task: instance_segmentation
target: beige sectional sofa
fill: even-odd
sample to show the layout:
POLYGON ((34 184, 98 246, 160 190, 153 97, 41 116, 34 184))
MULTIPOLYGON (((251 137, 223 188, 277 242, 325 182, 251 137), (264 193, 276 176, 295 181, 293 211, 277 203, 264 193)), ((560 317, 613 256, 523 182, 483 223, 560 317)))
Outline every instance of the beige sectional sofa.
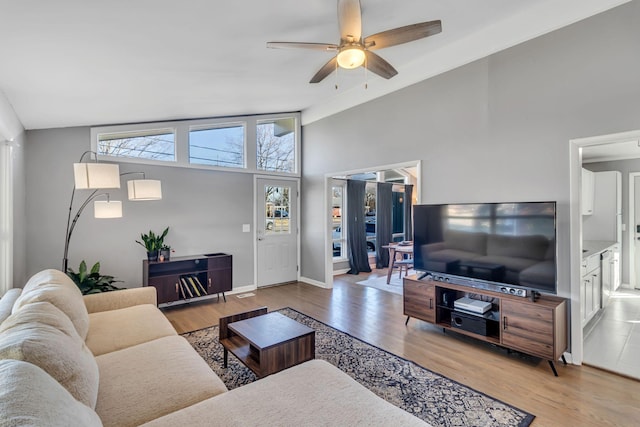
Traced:
POLYGON ((422 421, 381 399, 330 364, 317 359, 230 391, 184 338, 180 337, 156 305, 155 288, 137 288, 83 297, 73 282, 59 270, 45 270, 32 277, 22 289, 12 289, 0 299, 0 426, 42 425, 59 426, 138 426, 288 425, 426 425, 422 421))

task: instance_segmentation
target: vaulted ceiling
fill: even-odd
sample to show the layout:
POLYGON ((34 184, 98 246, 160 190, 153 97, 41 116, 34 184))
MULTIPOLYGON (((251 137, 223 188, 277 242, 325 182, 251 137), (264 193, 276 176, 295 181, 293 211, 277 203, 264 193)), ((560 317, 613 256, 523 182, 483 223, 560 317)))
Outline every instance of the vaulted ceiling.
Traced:
POLYGON ((336 0, 251 0, 247 1, 175 0, 98 1, 76 0, 0 0, 0 88, 27 129, 122 123, 293 111, 303 111, 303 123, 308 123, 446 71, 624 3, 629 0, 395 0, 361 0, 363 36, 412 23, 441 19, 443 32, 428 38, 375 51, 396 68, 400 74, 387 81, 362 69, 342 70, 318 84, 307 83, 317 70, 331 58, 331 52, 266 49, 267 41, 339 43, 336 0))

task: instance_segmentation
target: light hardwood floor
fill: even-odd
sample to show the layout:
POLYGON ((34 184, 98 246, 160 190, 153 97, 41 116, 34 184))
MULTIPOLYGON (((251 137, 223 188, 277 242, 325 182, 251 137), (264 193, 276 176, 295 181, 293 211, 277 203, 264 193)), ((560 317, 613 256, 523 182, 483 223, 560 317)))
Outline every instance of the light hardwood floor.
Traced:
MULTIPOLYGON (((443 334, 442 330, 419 320, 411 319, 408 325, 404 324, 402 296, 354 284, 366 278, 362 274, 358 276, 345 275, 336 277, 333 289, 329 290, 302 283, 297 283, 255 290, 255 296, 240 298, 234 295, 227 296, 227 302, 212 300, 163 310, 166 316, 180 333, 203 328, 217 324, 219 317, 265 305, 271 311, 281 308, 290 307, 393 353, 413 361, 433 371, 536 415, 533 426, 634 426, 640 424, 640 382, 586 366, 556 364, 560 377, 554 377, 547 362, 508 353, 502 349, 451 333, 443 334)), ((373 270, 375 275, 386 275, 386 270, 373 270)))

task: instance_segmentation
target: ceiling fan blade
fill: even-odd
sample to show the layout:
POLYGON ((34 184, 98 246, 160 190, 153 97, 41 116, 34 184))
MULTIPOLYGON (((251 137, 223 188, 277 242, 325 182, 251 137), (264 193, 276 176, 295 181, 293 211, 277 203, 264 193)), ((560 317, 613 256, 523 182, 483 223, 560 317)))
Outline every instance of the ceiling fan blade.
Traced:
POLYGON ((326 51, 333 51, 337 50, 338 46, 334 44, 318 43, 291 42, 268 42, 267 45, 268 48, 289 48, 304 49, 326 51))
POLYGON ((353 42, 359 42, 362 36, 362 30, 361 13, 360 0, 338 0, 338 20, 341 39, 342 41, 353 42))
POLYGON ((337 59, 335 56, 330 60, 314 75, 310 81, 310 83, 318 83, 324 79, 336 69, 337 63, 337 59))
POLYGON ((364 39, 364 43, 368 50, 375 50, 384 48, 409 42, 440 33, 442 30, 441 20, 432 21, 414 24, 401 27, 385 31, 369 36, 364 39))
POLYGON ((376 74, 386 79, 389 79, 397 74, 398 74, 397 70, 392 66, 385 60, 376 54, 369 51, 365 51, 366 58, 365 65, 367 69, 376 74))

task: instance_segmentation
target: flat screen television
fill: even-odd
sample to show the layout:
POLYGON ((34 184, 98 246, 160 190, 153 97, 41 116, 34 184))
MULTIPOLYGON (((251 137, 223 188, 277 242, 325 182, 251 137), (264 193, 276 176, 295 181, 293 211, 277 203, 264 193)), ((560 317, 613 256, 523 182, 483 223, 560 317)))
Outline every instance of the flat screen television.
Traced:
POLYGON ((432 204, 414 206, 414 267, 422 277, 429 275, 436 280, 510 293, 523 294, 519 289, 555 294, 557 290, 556 223, 556 202, 518 202, 508 203, 432 204))

